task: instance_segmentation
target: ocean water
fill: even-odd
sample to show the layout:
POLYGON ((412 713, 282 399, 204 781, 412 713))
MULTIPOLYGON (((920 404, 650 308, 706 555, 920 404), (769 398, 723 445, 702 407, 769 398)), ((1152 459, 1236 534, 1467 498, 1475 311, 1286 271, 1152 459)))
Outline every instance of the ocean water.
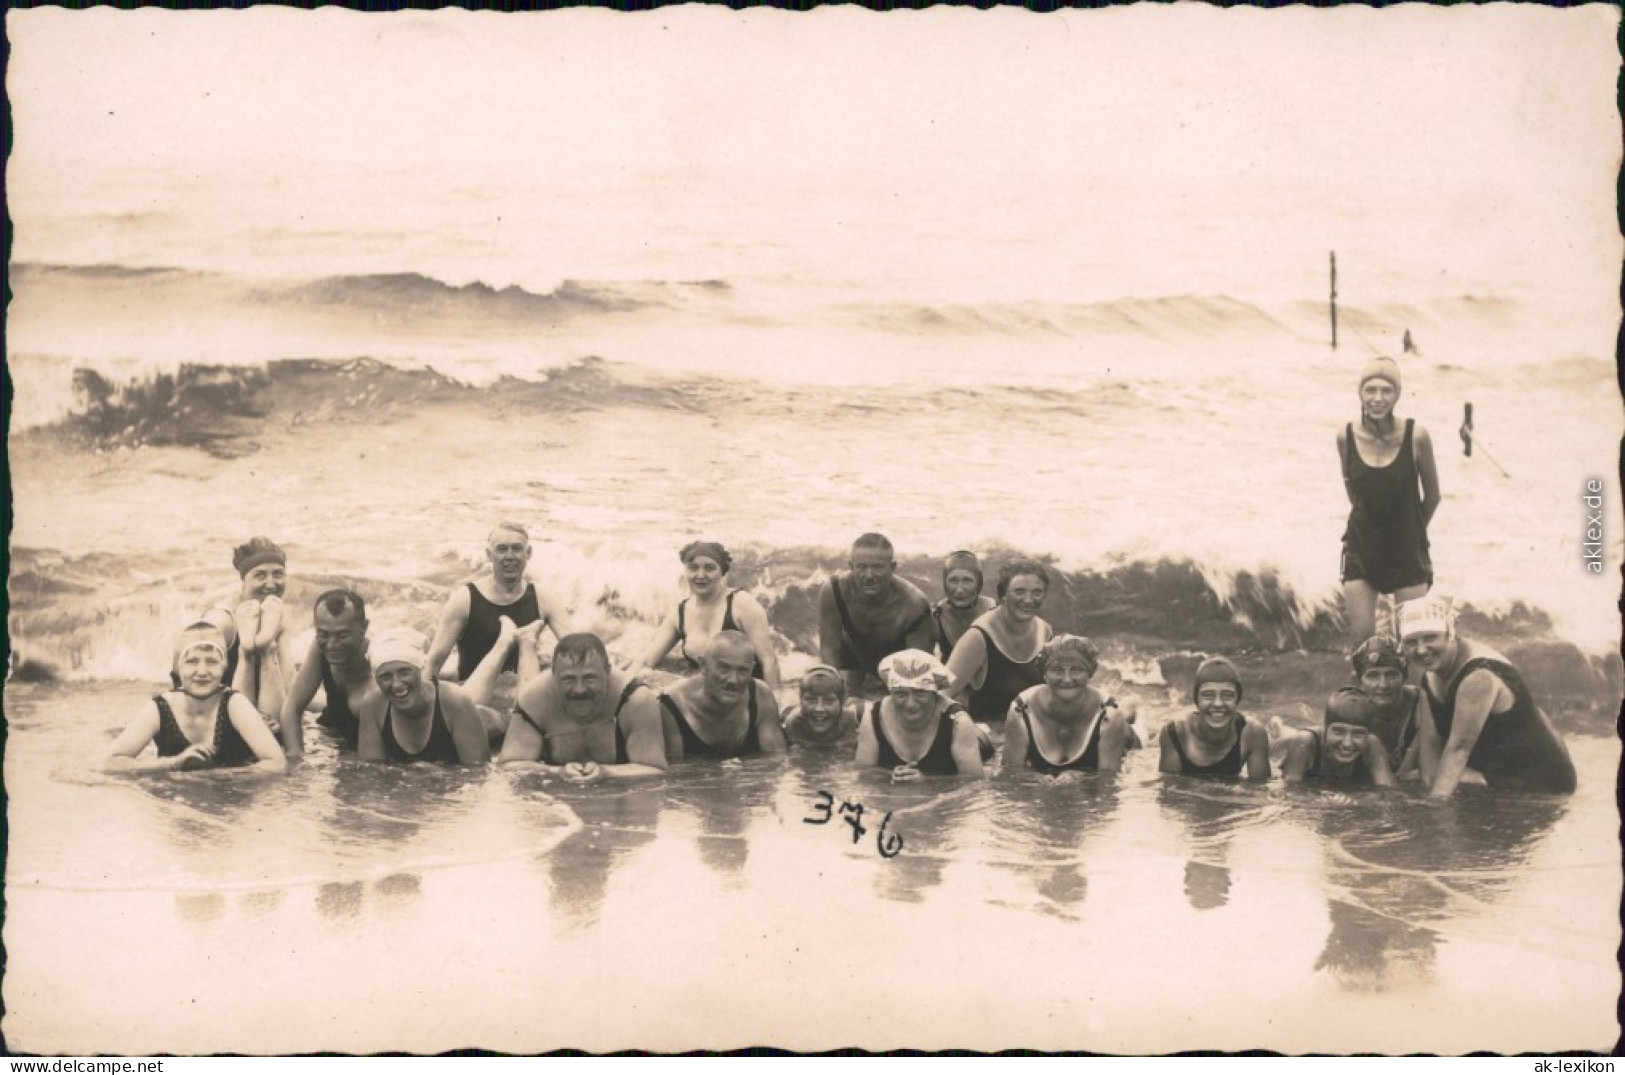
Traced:
MULTIPOLYGON (((1578 10, 1553 23, 1505 12, 1462 26, 1487 57, 1482 93, 1506 95, 1503 128, 1437 97, 1438 161, 1425 122, 1361 115, 1336 175, 1302 159, 1185 167, 1180 132, 1136 141, 1134 108, 1085 111, 1112 154, 1050 148, 1065 102, 959 108, 952 145, 925 131, 929 93, 885 113, 869 143, 839 116, 802 117, 805 154, 756 114, 703 131, 709 154, 638 136, 642 103, 602 122, 603 161, 565 98, 557 110, 580 160, 494 143, 414 161, 408 135, 346 155, 317 130, 306 154, 253 154, 224 135, 183 150, 112 154, 98 138, 138 139, 140 110, 104 131, 87 111, 45 152, 30 101, 69 109, 95 82, 53 83, 62 47, 104 39, 130 64, 160 48, 177 84, 201 86, 198 22, 9 16, 19 143, 6 177, 14 232, 7 328, 12 493, 5 1036, 18 1050, 83 1052, 903 1046, 1159 1051, 1267 1047, 1292 1052, 1608 1049, 1617 1037, 1620 512, 1617 242, 1609 168, 1562 173, 1543 139, 1591 139, 1590 83, 1606 90, 1605 155, 1618 153, 1612 55, 1563 81, 1518 49, 1602 41, 1578 10), (1438 587, 1465 605, 1464 630, 1513 656, 1572 743, 1582 790, 1569 801, 1464 794, 1436 809, 1410 794, 1340 796, 1162 778, 1148 749, 1114 780, 889 786, 829 755, 678 771, 656 784, 576 789, 532 776, 363 767, 321 745, 285 779, 101 779, 85 770, 166 671, 172 631, 233 586, 229 548, 261 532, 287 547, 296 635, 321 589, 355 586, 378 622, 431 628, 446 590, 479 571, 485 534, 501 518, 531 527, 534 577, 623 658, 638 656, 682 587, 676 549, 702 535, 735 551, 734 581, 763 600, 790 678, 817 654, 812 597, 861 531, 889 534, 906 575, 935 597, 938 560, 954 548, 1045 557, 1057 572, 1045 616, 1102 644, 1106 685, 1140 698, 1145 736, 1179 713, 1200 654, 1237 654, 1252 709, 1280 735, 1308 722, 1346 673, 1336 571, 1346 503, 1332 438, 1357 415, 1355 376, 1372 353, 1398 354, 1409 331, 1401 412, 1432 432, 1444 500, 1430 530, 1438 587), (819 790, 865 806, 868 832, 805 823, 819 790), (1525 174, 1444 164, 1465 129, 1490 161, 1529 159, 1525 174), (1590 480, 1606 503, 1601 572, 1582 558, 1590 480), (1390 133, 1418 157, 1410 170, 1370 164, 1390 133), (1338 257, 1339 348, 1328 341, 1328 253, 1338 257), (1478 438, 1468 458, 1456 431, 1470 402, 1478 438), (876 834, 886 813, 903 849, 887 859, 876 834), (778 150, 749 157, 743 130, 778 150)), ((1005 70, 1019 45, 1040 80, 1121 31, 1063 47, 1042 21, 994 20, 966 69, 1005 70)), ((1158 65, 1139 120, 1206 99, 1158 65)), ((263 19, 250 65, 307 42, 296 23, 263 19)), ((1216 44, 1189 60, 1222 68, 1237 24, 1184 12, 1216 44)), ((1273 45, 1281 76, 1329 58, 1290 33, 1273 45)), ((484 48, 499 47, 456 18, 397 22, 484 48)), ((899 52, 854 52, 847 101, 899 52)), ((900 36, 919 75, 936 17, 900 36)), ((164 103, 177 130, 204 130, 206 106, 164 103)), ((821 18, 796 62, 848 40, 821 18)), ((1296 106, 1246 98, 1261 131, 1296 106)))

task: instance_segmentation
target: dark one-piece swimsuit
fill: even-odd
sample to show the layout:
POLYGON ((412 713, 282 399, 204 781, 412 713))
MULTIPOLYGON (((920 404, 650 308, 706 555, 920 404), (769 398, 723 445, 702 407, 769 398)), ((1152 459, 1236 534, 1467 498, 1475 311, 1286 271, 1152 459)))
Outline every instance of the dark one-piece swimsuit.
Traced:
POLYGON ((348 747, 354 750, 359 736, 359 719, 350 706, 348 694, 343 685, 339 683, 326 658, 319 655, 321 679, 325 697, 323 709, 317 720, 317 725, 339 735, 348 747))
POLYGON ((979 626, 969 628, 983 635, 987 656, 987 665, 982 687, 971 689, 967 702, 972 719, 983 722, 1002 723, 1006 718, 1010 705, 1021 692, 1042 682, 1043 676, 1039 666, 1039 655, 1035 653, 1027 662, 1018 662, 1005 655, 988 631, 979 626))
POLYGON ((1239 776, 1242 772, 1244 760, 1242 745, 1243 733, 1246 722, 1244 717, 1238 715, 1235 722, 1236 740, 1230 751, 1216 762, 1208 765, 1197 765, 1187 755, 1173 724, 1169 724, 1167 732, 1180 759, 1182 773, 1194 775, 1218 775, 1239 776))
MULTIPOLYGON (((914 765, 921 773, 927 775, 958 775, 958 768, 952 752, 956 713, 965 713, 964 708, 957 703, 951 703, 939 714, 935 736, 925 754, 914 765)), ((870 709, 870 720, 879 748, 878 766, 882 768, 893 769, 906 763, 897 752, 887 737, 880 719, 880 708, 884 699, 877 699, 870 709)))
POLYGON ((689 723, 675 700, 666 694, 661 694, 658 699, 660 704, 673 718, 682 740, 685 759, 700 758, 726 758, 751 756, 761 753, 758 731, 758 705, 755 680, 749 686, 748 705, 748 721, 746 733, 738 749, 730 752, 715 748, 701 739, 689 723))
MULTIPOLYGON (((615 749, 613 764, 626 764, 630 761, 627 749, 627 740, 619 722, 620 714, 636 690, 644 685, 639 681, 633 680, 627 684, 620 695, 611 720, 613 724, 615 749)), ((550 745, 552 739, 563 737, 549 735, 532 716, 521 707, 516 707, 514 713, 532 727, 541 737, 541 751, 540 760, 550 765, 566 764, 556 757, 550 745)))
MULTIPOLYGON (((466 681, 490 652, 500 635, 500 618, 506 616, 519 628, 542 619, 534 583, 528 583, 519 598, 509 605, 498 605, 486 598, 475 583, 467 583, 470 596, 469 618, 456 642, 459 665, 459 676, 466 681)), ((502 668, 502 672, 516 672, 518 668, 518 654, 516 648, 508 653, 502 668)))
POLYGON ((1095 723, 1082 750, 1070 761, 1056 764, 1041 753, 1034 730, 1031 711, 1024 700, 1018 697, 1013 704, 1026 729, 1028 740, 1026 759, 1027 767, 1041 773, 1051 775, 1069 771, 1094 771, 1099 769, 1099 745, 1107 708, 1115 708, 1115 699, 1108 698, 1103 701, 1095 723))
POLYGON ((1385 467, 1372 467, 1360 457, 1351 422, 1346 429, 1343 474, 1352 505, 1343 540, 1341 581, 1367 581, 1380 595, 1419 585, 1431 585, 1433 577, 1413 449, 1414 420, 1407 419, 1399 455, 1385 467))
POLYGON ((1577 780, 1575 769, 1560 736, 1539 711, 1520 673, 1510 664, 1493 658, 1478 657, 1467 660, 1448 685, 1443 699, 1438 698, 1424 682, 1435 725, 1442 742, 1448 742, 1453 725, 1454 711, 1460 686, 1469 673, 1482 667, 1497 676, 1514 694, 1514 705, 1504 713, 1490 714, 1470 754, 1467 765, 1480 773, 1490 787, 1512 786, 1528 790, 1567 794, 1575 792, 1577 780))
MULTIPOLYGON (((690 670, 698 670, 702 663, 687 652, 686 645, 686 609, 689 599, 685 598, 679 602, 678 611, 677 637, 680 656, 690 670)), ((731 590, 726 596, 725 613, 718 632, 729 631, 742 632, 733 615, 733 598, 740 590, 731 590)), ((765 679, 765 670, 759 655, 754 660, 752 675, 754 679, 765 679)))
MULTIPOLYGON (((229 718, 229 702, 235 692, 229 689, 223 691, 216 715, 212 742, 215 752, 209 768, 231 768, 253 765, 258 759, 229 718)), ((160 724, 154 742, 159 757, 178 756, 194 745, 185 735, 167 700, 159 693, 153 699, 160 716, 160 724)))
POLYGON ((392 761, 407 762, 419 761, 455 765, 461 761, 451 732, 443 717, 440 695, 437 690, 434 703, 430 735, 422 751, 417 754, 411 754, 403 749, 394 736, 392 724, 393 711, 392 706, 387 705, 382 731, 382 743, 387 758, 392 761))
POLYGON ((1357 759, 1346 776, 1339 776, 1320 770, 1323 744, 1321 732, 1310 728, 1309 732, 1313 742, 1313 755, 1305 773, 1305 779, 1318 779, 1342 784, 1357 785, 1371 785, 1372 775, 1366 761, 1363 756, 1357 759))
POLYGON ((843 597, 838 578, 831 581, 835 602, 842 627, 839 668, 877 674, 879 663, 887 657, 908 647, 908 636, 924 621, 932 616, 929 605, 913 620, 891 639, 881 641, 878 645, 864 638, 855 626, 843 597))

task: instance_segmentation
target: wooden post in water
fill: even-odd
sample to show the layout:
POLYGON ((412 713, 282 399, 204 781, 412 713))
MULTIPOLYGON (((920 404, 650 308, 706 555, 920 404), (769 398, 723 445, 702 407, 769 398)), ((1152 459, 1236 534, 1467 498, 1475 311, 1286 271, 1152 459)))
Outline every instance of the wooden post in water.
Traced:
POLYGON ((1470 458, 1472 454, 1473 406, 1472 402, 1465 402, 1463 423, 1460 429, 1460 435, 1464 445, 1464 455, 1470 458))
POLYGON ((1330 309, 1331 331, 1331 346, 1334 351, 1337 347, 1336 268, 1335 250, 1330 255, 1330 309))

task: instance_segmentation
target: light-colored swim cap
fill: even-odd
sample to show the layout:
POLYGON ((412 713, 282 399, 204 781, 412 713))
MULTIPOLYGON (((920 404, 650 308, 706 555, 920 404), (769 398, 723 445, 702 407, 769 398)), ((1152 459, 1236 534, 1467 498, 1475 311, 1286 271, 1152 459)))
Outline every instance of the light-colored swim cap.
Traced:
POLYGON ((392 628, 380 632, 368 642, 368 658, 374 669, 379 669, 390 663, 404 663, 421 670, 426 662, 426 641, 421 633, 408 628, 392 628))
POLYGON ((1396 361, 1383 355, 1370 360, 1362 369, 1359 380, 1359 386, 1362 390, 1366 382, 1373 379, 1382 379, 1391 383, 1397 393, 1401 388, 1401 380, 1399 367, 1396 361))
POLYGON ((1430 594, 1426 596, 1401 603, 1396 610, 1400 637, 1404 639, 1418 634, 1433 633, 1448 634, 1453 631, 1456 615, 1453 609, 1453 599, 1447 596, 1430 594))
POLYGON ((931 654, 918 649, 908 649, 889 655, 879 663, 879 672, 889 691, 903 688, 930 691, 945 690, 952 683, 952 676, 946 667, 931 654))

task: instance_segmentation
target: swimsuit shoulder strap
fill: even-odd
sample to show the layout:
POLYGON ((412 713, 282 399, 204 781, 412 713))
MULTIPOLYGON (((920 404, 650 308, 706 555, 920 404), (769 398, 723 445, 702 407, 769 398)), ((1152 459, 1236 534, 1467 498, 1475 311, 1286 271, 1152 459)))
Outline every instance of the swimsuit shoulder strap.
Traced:
POLYGON ((689 600, 686 598, 680 600, 677 610, 677 616, 678 620, 677 629, 677 634, 680 641, 686 639, 686 606, 689 600))
POLYGON ((1346 481, 1350 476, 1353 466, 1353 458, 1357 456, 1357 446, 1352 423, 1347 423, 1345 430, 1345 439, 1342 463, 1343 467, 1343 475, 1346 481))
POLYGON ((728 592, 725 599, 725 610, 721 630, 739 630, 734 618, 733 611, 734 596, 740 591, 736 589, 728 592))
POLYGON ((840 580, 842 576, 837 575, 831 577, 829 584, 832 590, 838 613, 843 628, 854 643, 858 641, 858 634, 852 621, 845 601, 841 593, 840 580))
POLYGON ((516 704, 514 711, 515 715, 517 716, 536 731, 543 738, 543 749, 545 750, 547 736, 546 733, 539 724, 522 706, 516 704))

